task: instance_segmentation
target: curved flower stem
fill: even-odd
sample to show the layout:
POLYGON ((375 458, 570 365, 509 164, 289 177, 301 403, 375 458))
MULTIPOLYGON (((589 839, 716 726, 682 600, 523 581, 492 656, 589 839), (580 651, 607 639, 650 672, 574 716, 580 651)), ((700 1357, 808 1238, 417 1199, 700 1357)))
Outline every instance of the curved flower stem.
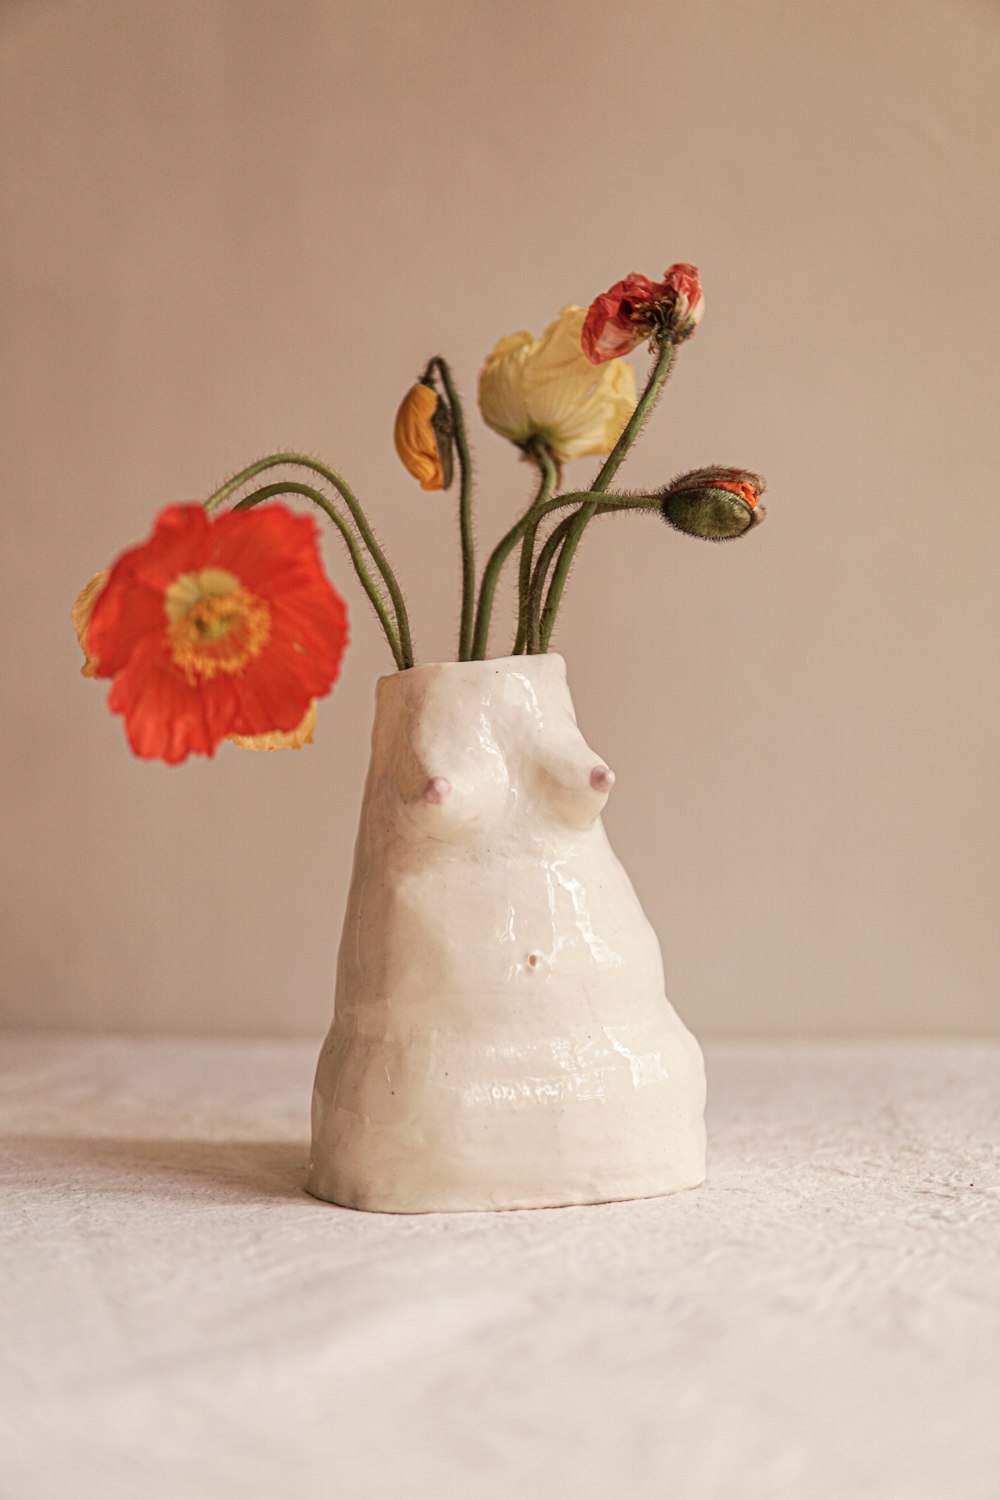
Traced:
MULTIPOLYGON (((483 573, 471 650, 471 659, 483 659, 487 652, 491 618, 496 589, 502 569, 517 540, 523 536, 533 515, 545 513, 541 510, 549 500, 556 481, 556 467, 548 451, 540 442, 533 442, 528 453, 538 464, 541 476, 539 488, 533 500, 518 522, 504 536, 491 553, 483 573)), ((530 574, 530 565, 528 577, 519 584, 520 595, 518 637, 521 633, 521 620, 525 613, 530 574)))
POLYGON ((553 559, 565 541, 580 512, 575 514, 566 518, 555 527, 543 546, 535 567, 529 599, 529 618, 526 643, 526 649, 529 654, 541 653, 541 623, 547 575, 553 559))
MULTIPOLYGON (((637 438, 670 372, 675 346, 666 339, 660 346, 645 388, 628 423, 595 479, 592 489, 598 493, 604 492, 637 438)), ((596 511, 597 501, 591 501, 581 507, 566 535, 553 575, 544 614, 549 620, 549 636, 553 627, 574 555, 588 523, 596 511)))
POLYGON ((299 466, 319 474, 339 493, 347 506, 357 529, 384 581, 396 615, 401 656, 400 671, 414 665, 414 658, 408 616, 403 595, 396 576, 378 542, 357 497, 347 482, 334 470, 310 456, 294 452, 281 452, 273 454, 246 467, 209 496, 205 503, 205 509, 209 513, 252 478, 270 468, 285 466, 299 466))
POLYGON ((341 516, 329 499, 314 487, 294 481, 279 481, 260 488, 245 496, 234 506, 234 510, 249 509, 271 498, 287 494, 301 495, 311 500, 323 510, 339 530, 346 544, 358 577, 376 612, 395 660, 397 668, 402 670, 404 666, 398 634, 377 586, 368 569, 353 529, 345 518, 341 516))
POLYGON ((291 465, 299 462, 299 455, 288 453, 277 453, 256 461, 241 470, 212 493, 204 502, 205 513, 211 514, 227 499, 259 474, 279 465, 291 465))
MULTIPOLYGON (((564 519, 551 533, 541 551, 534 570, 529 600, 529 623, 527 635, 527 651, 534 655, 547 650, 555 621, 555 613, 550 613, 549 602, 543 606, 548 571, 554 557, 562 546, 565 551, 565 541, 578 521, 584 505, 576 513, 564 519)), ((658 511, 660 501, 658 496, 623 496, 597 500, 593 514, 599 515, 617 511, 658 511)))
POLYGON ((442 357, 436 356, 428 366, 428 373, 435 367, 440 376, 451 411, 455 446, 458 454, 460 473, 460 495, 459 514, 462 562, 462 602, 459 647, 459 661, 469 660, 472 655, 473 626, 476 603, 475 550, 473 518, 473 474, 462 406, 453 381, 449 365, 442 357))
POLYGON ((645 387, 633 413, 617 442, 598 474, 591 488, 598 492, 604 492, 636 440, 656 401, 671 370, 675 347, 668 339, 660 346, 645 387))
POLYGON ((577 505, 591 498, 592 491, 580 491, 566 494, 542 502, 537 498, 520 519, 498 542, 486 564, 480 589, 471 660, 484 659, 488 646, 489 628, 496 588, 502 569, 510 553, 531 525, 535 525, 551 511, 571 505, 577 505))
POLYGON ((551 496, 557 480, 557 467, 547 447, 536 438, 529 450, 539 466, 542 477, 540 488, 535 500, 526 515, 527 524, 522 538, 518 586, 518 619, 514 655, 523 652, 529 621, 530 587, 536 535, 543 513, 541 509, 551 496))

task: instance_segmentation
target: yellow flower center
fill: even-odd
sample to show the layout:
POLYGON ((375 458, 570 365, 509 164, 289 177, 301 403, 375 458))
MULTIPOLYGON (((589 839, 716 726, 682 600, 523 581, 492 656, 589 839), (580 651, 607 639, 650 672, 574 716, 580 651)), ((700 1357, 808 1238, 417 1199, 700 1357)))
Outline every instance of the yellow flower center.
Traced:
POLYGON ((221 569, 210 568, 180 575, 165 592, 164 605, 169 624, 168 637, 173 660, 185 673, 190 684, 212 679, 218 675, 238 673, 263 650, 271 634, 271 612, 268 604, 244 588, 233 574, 221 569))

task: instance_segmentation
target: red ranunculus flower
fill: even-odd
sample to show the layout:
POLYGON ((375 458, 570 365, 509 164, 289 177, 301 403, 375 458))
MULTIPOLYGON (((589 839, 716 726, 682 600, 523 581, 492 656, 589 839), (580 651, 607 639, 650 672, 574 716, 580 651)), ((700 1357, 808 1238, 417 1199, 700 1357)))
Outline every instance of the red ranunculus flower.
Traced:
POLYGON ((114 679, 108 707, 123 716, 134 753, 176 764, 192 753, 212 754, 226 736, 290 732, 301 723, 313 699, 327 694, 336 679, 347 638, 346 607, 323 573, 314 521, 277 504, 210 519, 199 504, 173 505, 161 512, 149 541, 122 554, 113 566, 86 628, 86 649, 95 662, 97 675, 114 679))
POLYGON ((589 361, 596 364, 627 354, 647 337, 646 320, 651 304, 657 300, 661 286, 638 273, 631 273, 593 301, 588 311, 581 333, 582 348, 589 361))
POLYGON ((626 354, 650 337, 668 338, 675 344, 691 336, 701 319, 704 309, 704 299, 697 268, 687 263, 676 263, 665 272, 663 281, 655 283, 639 273, 633 273, 596 298, 589 308, 582 330, 581 343, 586 357, 595 364, 626 354))
POLYGON ((675 343, 686 339, 693 333, 701 320, 704 310, 704 296, 697 267, 687 263, 675 263, 665 272, 663 300, 670 304, 668 317, 671 337, 675 343))

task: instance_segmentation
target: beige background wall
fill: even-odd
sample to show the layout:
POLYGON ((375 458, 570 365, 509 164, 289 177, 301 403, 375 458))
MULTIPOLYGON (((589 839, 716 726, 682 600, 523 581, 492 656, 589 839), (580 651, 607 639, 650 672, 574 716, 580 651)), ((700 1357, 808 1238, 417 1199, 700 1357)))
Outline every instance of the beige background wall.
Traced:
MULTIPOLYGON (((501 333, 543 326, 565 300, 586 300, 633 267, 654 275, 678 258, 701 265, 709 309, 625 478, 649 486, 706 461, 745 464, 769 475, 769 523, 743 545, 711 549, 635 521, 592 532, 559 630, 584 731, 620 774, 606 824, 662 938, 672 999, 699 1033, 997 1032, 997 407, 1000 10, 974 0, 629 3, 287 0, 7 0, 1 11, 4 244, 3 552, 4 1021, 43 1027, 320 1034, 329 1019, 333 963, 366 753, 373 679, 389 660, 332 539, 328 566, 353 607, 354 643, 311 752, 266 758, 233 750, 174 771, 132 760, 98 687, 81 679, 68 606, 90 572, 145 533, 164 501, 202 496, 233 467, 275 445, 301 445, 335 461, 360 489, 406 581, 424 660, 452 654, 458 580, 451 500, 422 495, 399 468, 389 442, 397 399, 431 352, 447 352, 471 401, 480 359, 501 333)), ((475 420, 482 542, 494 539, 528 498, 528 472, 475 420)))

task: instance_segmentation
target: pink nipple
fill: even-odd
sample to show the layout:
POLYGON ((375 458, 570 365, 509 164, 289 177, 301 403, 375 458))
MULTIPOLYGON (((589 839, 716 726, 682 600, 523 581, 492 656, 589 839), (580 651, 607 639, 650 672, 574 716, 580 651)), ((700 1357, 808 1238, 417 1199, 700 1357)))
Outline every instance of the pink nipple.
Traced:
POLYGON ((608 794, 615 784, 616 778, 615 774, 607 765, 599 764, 592 769, 590 776, 590 785, 597 793, 608 794))
POLYGON ((428 803, 434 805, 442 804, 451 791, 451 783, 447 778, 440 776, 435 776, 428 781, 423 794, 424 800, 428 803))

